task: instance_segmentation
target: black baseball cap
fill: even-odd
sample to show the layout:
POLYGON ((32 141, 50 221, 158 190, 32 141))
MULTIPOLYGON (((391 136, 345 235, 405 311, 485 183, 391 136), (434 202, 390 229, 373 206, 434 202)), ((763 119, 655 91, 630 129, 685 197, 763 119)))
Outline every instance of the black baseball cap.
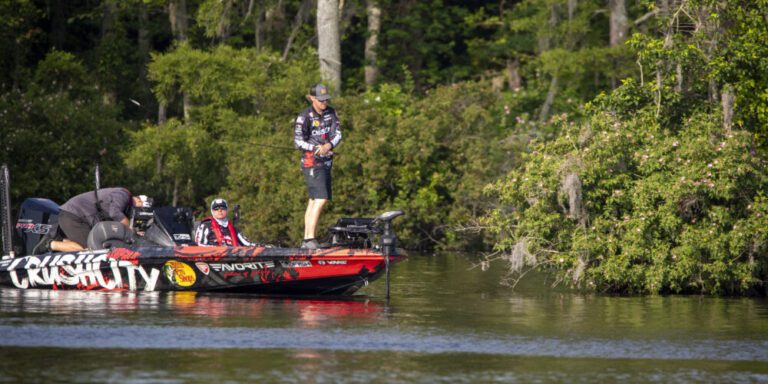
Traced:
POLYGON ((313 86, 312 86, 309 93, 311 96, 316 97, 319 101, 323 101, 331 99, 331 96, 326 86, 322 84, 317 84, 313 86))

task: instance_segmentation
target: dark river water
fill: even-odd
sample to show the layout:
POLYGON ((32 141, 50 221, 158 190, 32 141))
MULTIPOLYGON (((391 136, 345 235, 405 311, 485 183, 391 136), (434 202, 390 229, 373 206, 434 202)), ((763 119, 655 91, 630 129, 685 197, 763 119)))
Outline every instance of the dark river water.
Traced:
POLYGON ((470 268, 476 259, 465 255, 443 254, 434 256, 414 255, 392 271, 392 298, 387 304, 383 280, 376 281, 350 299, 285 298, 188 293, 142 293, 138 294, 0 289, 0 382, 146 382, 150 383, 217 382, 357 383, 372 382, 404 383, 549 382, 768 382, 768 303, 765 299, 696 297, 619 297, 580 293, 550 288, 550 281, 538 275, 524 281, 514 291, 499 284, 503 266, 495 265, 488 272, 470 268))

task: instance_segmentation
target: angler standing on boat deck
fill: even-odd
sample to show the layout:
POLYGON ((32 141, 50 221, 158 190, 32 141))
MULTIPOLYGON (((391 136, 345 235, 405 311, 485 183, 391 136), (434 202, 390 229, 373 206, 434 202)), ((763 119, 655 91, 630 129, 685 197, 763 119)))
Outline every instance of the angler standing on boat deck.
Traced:
POLYGON ((217 198, 212 201, 211 206, 211 212, 212 216, 205 219, 201 222, 196 231, 195 240, 198 245, 205 246, 255 246, 247 238, 234 227, 234 223, 230 222, 227 217, 228 211, 228 202, 222 198, 217 198))
POLYGON ((331 97, 327 88, 321 84, 312 85, 309 93, 306 97, 311 104, 308 108, 302 111, 295 120, 294 131, 294 144, 302 153, 300 165, 307 185, 309 196, 308 204, 305 214, 305 221, 304 238, 301 244, 301 248, 318 249, 318 243, 315 237, 315 231, 323 207, 332 196, 331 189, 331 174, 333 150, 339 143, 341 139, 340 121, 334 109, 327 105, 331 97))

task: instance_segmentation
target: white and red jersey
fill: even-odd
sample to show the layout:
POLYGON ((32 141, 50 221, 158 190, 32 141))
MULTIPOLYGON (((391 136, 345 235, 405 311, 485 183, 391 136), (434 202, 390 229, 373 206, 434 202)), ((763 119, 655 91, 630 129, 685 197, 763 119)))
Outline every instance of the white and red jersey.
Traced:
POLYGON ((340 143, 342 135, 341 136, 340 121, 338 116, 333 108, 327 107, 322 113, 318 113, 311 105, 299 114, 295 121, 294 128, 294 143, 297 149, 302 151, 301 168, 313 168, 319 166, 324 166, 331 167, 332 163, 332 155, 320 156, 315 154, 317 146, 328 143, 334 148, 340 143))
POLYGON ((198 245, 205 246, 255 246, 249 240, 236 229, 232 223, 228 221, 220 223, 211 217, 208 217, 201 222, 196 231, 195 240, 198 245))

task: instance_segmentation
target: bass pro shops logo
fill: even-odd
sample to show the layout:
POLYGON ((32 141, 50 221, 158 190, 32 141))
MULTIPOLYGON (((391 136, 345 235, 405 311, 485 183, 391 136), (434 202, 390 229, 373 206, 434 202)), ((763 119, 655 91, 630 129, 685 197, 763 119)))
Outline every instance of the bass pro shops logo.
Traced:
POLYGON ((185 288, 194 285, 196 278, 195 271, 188 265, 182 262, 171 260, 165 263, 163 267, 163 272, 165 276, 172 285, 185 288))

